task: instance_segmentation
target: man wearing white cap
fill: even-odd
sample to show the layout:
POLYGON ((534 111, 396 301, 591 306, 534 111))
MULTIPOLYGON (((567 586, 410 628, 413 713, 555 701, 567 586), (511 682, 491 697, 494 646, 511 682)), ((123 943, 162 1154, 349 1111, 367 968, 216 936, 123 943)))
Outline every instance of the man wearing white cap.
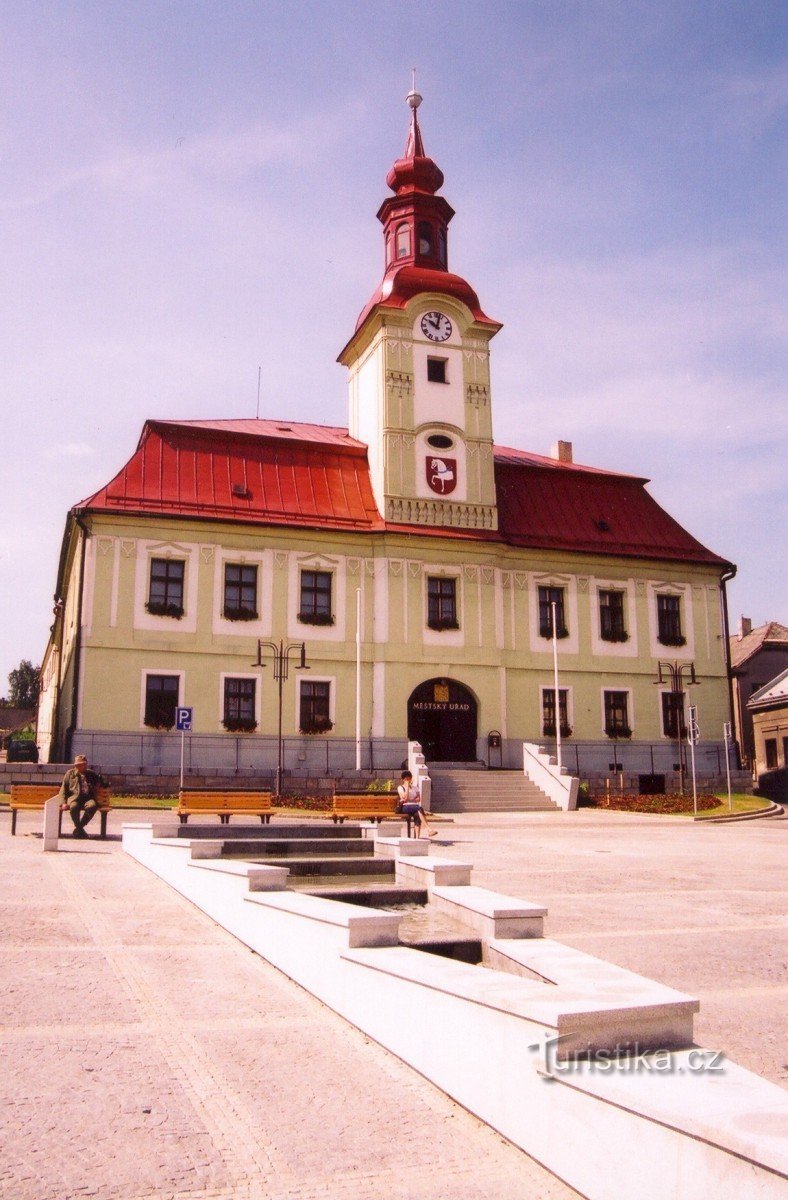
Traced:
POLYGON ((63 809, 69 809, 74 826, 74 838, 85 838, 89 836, 85 828, 100 807, 98 795, 99 789, 104 782, 100 775, 88 769, 88 763, 85 755, 75 755, 74 765, 66 772, 58 795, 63 809))

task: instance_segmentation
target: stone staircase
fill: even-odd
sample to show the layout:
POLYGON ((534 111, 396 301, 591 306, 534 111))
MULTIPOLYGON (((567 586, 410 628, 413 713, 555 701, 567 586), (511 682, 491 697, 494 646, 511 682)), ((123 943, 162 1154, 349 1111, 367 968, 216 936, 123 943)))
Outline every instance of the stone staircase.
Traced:
POLYGON ((519 770, 492 770, 445 767, 439 764, 428 764, 432 783, 431 808, 435 813, 470 812, 509 812, 558 811, 558 806, 519 770))

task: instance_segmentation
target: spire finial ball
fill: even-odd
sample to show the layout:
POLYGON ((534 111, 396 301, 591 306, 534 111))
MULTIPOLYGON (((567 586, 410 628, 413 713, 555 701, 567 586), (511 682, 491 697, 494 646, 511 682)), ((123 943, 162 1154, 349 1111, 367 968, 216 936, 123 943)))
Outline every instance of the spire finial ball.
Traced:
POLYGON ((423 98, 415 89, 407 94, 406 100, 410 108, 415 111, 420 105, 422 102, 423 98))

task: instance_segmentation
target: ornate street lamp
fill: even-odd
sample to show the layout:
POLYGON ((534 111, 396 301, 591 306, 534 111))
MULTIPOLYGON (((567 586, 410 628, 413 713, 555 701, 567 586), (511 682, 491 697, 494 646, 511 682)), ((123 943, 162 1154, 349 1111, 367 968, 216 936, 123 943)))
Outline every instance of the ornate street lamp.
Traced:
POLYGON ((253 665, 262 668, 266 665, 262 660, 264 651, 270 650, 273 658, 274 678, 278 685, 278 723, 277 746, 277 765, 275 785, 275 796, 280 797, 283 768, 283 746, 282 723, 283 701, 283 685, 289 674, 290 656, 295 653, 300 654, 300 660, 295 666, 296 670, 310 670, 306 663, 305 642, 285 645, 281 639, 278 644, 272 641, 258 640, 257 647, 257 660, 253 665))
POLYGON ((666 662, 660 661, 658 665, 658 675, 657 686, 670 682, 670 694, 674 697, 673 704, 673 713, 676 724, 676 737, 679 761, 680 794, 684 795, 684 775, 685 771, 684 742, 684 672, 688 672, 687 686, 699 685, 696 675, 694 661, 689 663, 666 662))

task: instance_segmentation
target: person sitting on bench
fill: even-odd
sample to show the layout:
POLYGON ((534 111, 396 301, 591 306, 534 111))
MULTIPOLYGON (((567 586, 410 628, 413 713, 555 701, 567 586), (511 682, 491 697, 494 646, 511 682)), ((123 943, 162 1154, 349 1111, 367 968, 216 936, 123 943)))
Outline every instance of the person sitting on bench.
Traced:
POLYGON ((420 790, 413 786, 413 777, 410 771, 406 770, 401 773, 401 782, 397 789, 400 802, 399 807, 401 812, 411 816, 416 826, 416 835, 421 837, 421 829, 423 824, 425 831, 425 837, 431 837, 436 836, 437 830, 429 831, 425 812, 421 804, 420 790))
POLYGON ((65 773, 58 796, 63 811, 69 810, 74 826, 73 837, 86 839, 89 835, 85 828, 95 815, 100 806, 98 794, 100 786, 106 786, 105 780, 97 773, 88 769, 88 762, 85 755, 79 754, 75 756, 74 765, 65 773))

